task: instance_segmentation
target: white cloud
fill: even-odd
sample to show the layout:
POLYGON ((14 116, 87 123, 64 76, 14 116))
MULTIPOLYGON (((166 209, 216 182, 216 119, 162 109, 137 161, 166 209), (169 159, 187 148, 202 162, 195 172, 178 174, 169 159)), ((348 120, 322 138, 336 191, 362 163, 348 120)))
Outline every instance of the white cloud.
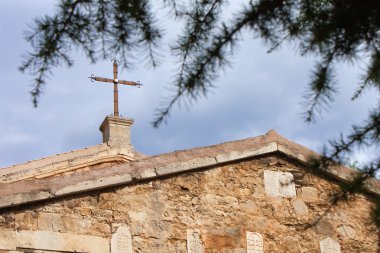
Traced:
POLYGON ((32 135, 28 133, 22 132, 18 130, 12 129, 0 128, 0 132, 4 133, 1 139, 1 146, 14 145, 24 145, 27 143, 37 142, 39 139, 35 136, 32 135))
MULTIPOLYGON (((140 90, 127 87, 120 87, 120 109, 122 114, 135 119, 135 123, 132 129, 132 141, 139 151, 149 154, 154 154, 197 146, 201 146, 264 134, 272 128, 283 135, 317 151, 327 140, 337 136, 341 132, 347 132, 351 123, 360 122, 364 118, 369 107, 373 106, 377 94, 368 93, 355 103, 349 102, 349 95, 357 81, 357 72, 354 67, 339 67, 338 77, 340 81, 340 95, 330 111, 317 124, 307 125, 300 114, 304 109, 301 104, 302 96, 310 77, 310 71, 313 66, 313 59, 299 57, 293 50, 286 47, 270 54, 266 53, 267 49, 260 40, 254 40, 248 34, 242 42, 238 54, 232 59, 233 67, 225 71, 215 83, 216 89, 205 99, 201 99, 188 109, 175 107, 167 124, 155 130, 150 124, 162 96, 166 97, 172 94, 165 88, 170 86, 177 62, 169 55, 167 41, 172 41, 175 36, 170 26, 165 32, 168 36, 162 44, 165 57, 163 65, 156 69, 148 69, 142 65, 130 70, 122 70, 119 75, 126 79, 141 81, 144 85, 140 90)), ((22 38, 22 32, 34 17, 53 12, 53 2, 43 0, 37 1, 22 1, 5 1, 0 8, 0 24, 11 24, 1 28, 1 32, 8 35, 0 41, 0 54, 2 58, 0 69, 1 80, 0 91, 0 128, 5 130, 0 132, 0 152, 1 166, 96 144, 100 142, 100 133, 98 127, 106 115, 112 113, 112 86, 91 83, 87 77, 92 74, 112 76, 112 65, 109 60, 92 65, 83 57, 79 55, 74 56, 75 63, 72 68, 61 67, 54 69, 54 77, 49 80, 40 101, 39 108, 33 109, 29 93, 31 89, 31 77, 20 73, 17 69, 21 62, 21 55, 30 47, 22 38)), ((365 158, 365 152, 358 157, 365 158)), ((178 24, 173 28, 178 30, 178 24)))

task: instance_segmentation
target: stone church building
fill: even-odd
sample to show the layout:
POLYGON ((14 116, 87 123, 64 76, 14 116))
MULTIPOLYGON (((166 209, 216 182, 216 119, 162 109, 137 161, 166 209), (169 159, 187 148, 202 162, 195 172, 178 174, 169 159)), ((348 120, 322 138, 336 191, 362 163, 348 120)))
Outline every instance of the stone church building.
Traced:
POLYGON ((262 136, 153 156, 147 156, 134 150, 130 140, 131 119, 107 116, 100 128, 103 135, 102 144, 0 169, 0 253, 17 253, 166 253, 304 253, 308 252, 335 253, 372 253, 379 252, 379 231, 372 221, 370 215, 374 202, 380 195, 380 182, 374 179, 367 180, 364 192, 331 206, 332 195, 340 190, 339 183, 352 179, 357 174, 354 170, 339 165, 323 173, 316 173, 306 164, 309 158, 319 156, 310 150, 281 136, 273 130, 262 136))

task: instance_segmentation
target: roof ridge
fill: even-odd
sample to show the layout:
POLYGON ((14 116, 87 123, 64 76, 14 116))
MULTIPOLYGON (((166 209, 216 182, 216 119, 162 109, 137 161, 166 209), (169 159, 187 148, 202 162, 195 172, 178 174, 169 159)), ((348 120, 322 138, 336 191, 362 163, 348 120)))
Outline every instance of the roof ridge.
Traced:
MULTIPOLYGON (((0 189, 0 208, 43 200, 120 185, 135 184, 139 182, 202 169, 248 159, 253 159, 259 156, 276 153, 277 152, 284 154, 290 158, 306 164, 308 159, 320 155, 301 145, 291 141, 272 131, 266 134, 252 138, 248 138, 241 140, 228 142, 206 147, 200 147, 158 155, 136 160, 131 162, 90 171, 82 171, 75 173, 64 175, 58 178, 46 178, 31 180, 26 180, 10 183, 2 183, 0 189)), ((325 172, 339 180, 346 181, 351 180, 358 172, 344 166, 338 164, 325 172)), ((380 197, 380 181, 372 178, 365 182, 364 188, 367 193, 374 194, 380 197)))
POLYGON ((76 152, 84 151, 87 150, 102 146, 108 144, 103 143, 83 148, 76 149, 68 151, 62 152, 64 153, 59 153, 51 155, 44 157, 31 160, 29 160, 15 164, 8 166, 4 167, 0 167, 0 175, 2 171, 3 170, 16 167, 22 165, 24 165, 32 163, 50 159, 55 158, 59 156, 62 156, 76 152))
POLYGON ((105 143, 70 151, 26 162, 3 168, 0 168, 0 183, 10 182, 35 177, 42 175, 54 173, 56 171, 62 171, 63 168, 80 168, 89 164, 94 165, 98 163, 102 163, 103 160, 108 157, 113 161, 119 160, 130 161, 136 159, 140 159, 147 156, 134 150, 109 146, 105 143))

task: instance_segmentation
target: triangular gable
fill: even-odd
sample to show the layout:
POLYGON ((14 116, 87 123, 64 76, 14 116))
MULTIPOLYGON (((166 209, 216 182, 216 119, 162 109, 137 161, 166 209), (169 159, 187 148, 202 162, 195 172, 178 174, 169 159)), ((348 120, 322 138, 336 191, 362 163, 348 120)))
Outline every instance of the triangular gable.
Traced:
MULTIPOLYGON (((196 148, 149 157, 114 166, 94 170, 84 171, 80 171, 58 177, 35 179, 32 180, 28 179, 7 183, 2 183, 0 191, 0 208, 2 208, 69 195, 88 191, 133 183, 182 173, 252 158, 273 153, 280 153, 285 155, 290 158, 303 163, 307 163, 309 159, 318 157, 318 154, 298 144, 288 140, 272 130, 265 135, 242 140, 229 142, 207 147, 196 148)), ((346 181, 354 178, 357 172, 344 166, 336 166, 325 173, 338 179, 346 181)), ((374 179, 370 179, 366 181, 366 190, 370 193, 380 195, 380 184, 378 180, 374 179)))
POLYGON ((3 168, 0 168, 0 183, 9 183, 23 180, 45 178, 56 176, 60 176, 61 174, 70 173, 84 169, 89 169, 91 170, 104 164, 109 166, 132 161, 146 157, 146 156, 134 150, 111 147, 105 143, 98 145, 55 155, 36 160, 26 162, 3 168))

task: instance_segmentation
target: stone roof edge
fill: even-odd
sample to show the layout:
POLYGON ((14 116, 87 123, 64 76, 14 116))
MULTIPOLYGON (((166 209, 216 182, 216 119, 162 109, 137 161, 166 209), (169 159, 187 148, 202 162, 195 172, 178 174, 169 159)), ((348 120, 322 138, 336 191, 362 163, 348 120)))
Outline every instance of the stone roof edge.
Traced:
MULTIPOLYGON (((68 175, 68 179, 58 181, 55 179, 51 179, 39 188, 28 187, 28 182, 19 182, 25 188, 20 191, 18 185, 9 185, 9 189, 7 189, 7 184, 2 185, 0 192, 0 208, 4 208, 44 200, 100 189, 121 185, 125 185, 138 182, 191 171, 251 158, 272 153, 279 152, 302 163, 306 163, 310 157, 319 155, 314 152, 296 143, 290 141, 274 132, 268 132, 266 136, 261 136, 244 140, 225 143, 205 148, 198 148, 170 153, 142 159, 125 164, 112 167, 107 169, 103 174, 90 177, 81 174, 77 179, 75 175, 68 175), (186 156, 188 153, 200 151, 204 149, 211 150, 211 153, 222 146, 226 146, 241 143, 243 147, 249 141, 257 139, 261 138, 259 143, 265 142, 261 145, 256 144, 251 149, 239 150, 229 150, 230 152, 211 154, 199 157, 193 156, 186 156), (164 161, 160 162, 161 157, 164 161)), ((343 166, 338 166, 326 172, 331 175, 340 180, 348 181, 354 177, 358 173, 351 169, 343 166)), ((368 192, 373 194, 380 195, 380 181, 372 178, 366 181, 365 187, 368 192)))
POLYGON ((88 147, 81 149, 72 150, 67 152, 60 153, 53 155, 41 158, 20 163, 9 166, 0 168, 0 176, 20 171, 33 169, 38 167, 45 166, 71 159, 87 155, 92 155, 101 151, 110 149, 106 143, 102 143, 97 145, 88 147))
POLYGON ((0 168, 0 183, 6 183, 15 181, 19 181, 24 179, 45 177, 47 175, 59 173, 61 171, 65 172, 90 165, 106 161, 128 161, 145 158, 147 156, 133 149, 131 151, 121 148, 111 147, 105 143, 97 145, 67 152, 58 154, 51 156, 14 165, 8 167, 0 168))
MULTIPOLYGON (((356 178, 359 174, 359 172, 347 167, 340 164, 336 164, 335 166, 332 166, 321 172, 324 172, 336 179, 345 182, 350 182, 356 178)), ((369 178, 363 182, 363 187, 366 192, 380 196, 380 181, 374 178, 369 178)), ((278 146, 278 151, 284 154, 305 164, 309 164, 309 160, 301 154, 294 153, 285 146, 279 143, 278 146)))

